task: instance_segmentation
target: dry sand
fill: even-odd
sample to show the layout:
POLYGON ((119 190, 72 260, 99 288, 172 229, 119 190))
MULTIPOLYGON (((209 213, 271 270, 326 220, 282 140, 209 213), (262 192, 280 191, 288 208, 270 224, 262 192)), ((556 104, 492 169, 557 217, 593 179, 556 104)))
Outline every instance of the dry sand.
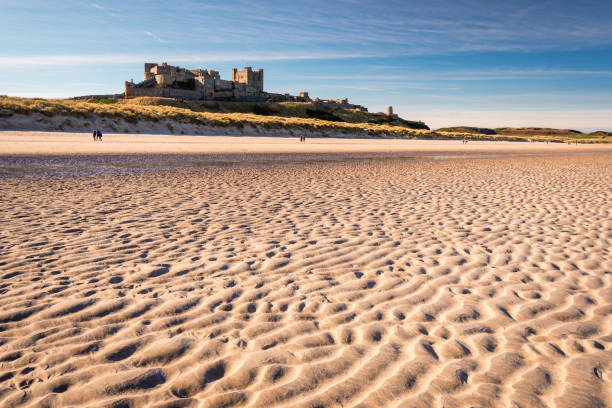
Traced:
MULTIPOLYGON (((611 243, 612 155, 589 155, 430 160, 373 160, 215 168, 161 170, 102 176, 0 177, 0 406, 177 407, 255 406, 260 407, 612 407, 612 276, 611 243)), ((258 140, 249 145, 239 149, 269 149, 275 141, 258 140)), ((395 141, 365 143, 364 152, 400 143, 395 141)), ((543 153, 528 143, 505 153, 543 153)), ((158 146, 127 144, 138 153, 157 151, 158 146)), ((438 146, 438 152, 466 147, 452 142, 438 146)), ((65 142, 63 154, 87 148, 65 142)), ((19 151, 3 134, 0 145, 19 151)), ((197 149, 224 145, 201 141, 197 149)), ((408 150, 437 144, 414 142, 408 150)), ((554 146, 559 149, 588 149, 581 146, 554 146)), ((487 153, 505 146, 492 143, 487 153)), ((43 143, 36 152, 50 151, 43 143)))

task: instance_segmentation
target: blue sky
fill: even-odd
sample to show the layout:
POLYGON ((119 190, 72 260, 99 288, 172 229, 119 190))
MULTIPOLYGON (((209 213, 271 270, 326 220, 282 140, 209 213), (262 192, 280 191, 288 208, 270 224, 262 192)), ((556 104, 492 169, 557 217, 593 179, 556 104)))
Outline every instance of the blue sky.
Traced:
POLYGON ((612 130, 612 1, 483 1, 467 0, 445 1, 181 1, 24 1, 0 0, 0 95, 55 97, 121 92, 124 80, 141 80, 144 61, 159 62, 219 70, 223 78, 229 78, 231 68, 248 65, 265 70, 265 89, 274 92, 310 91, 310 95, 325 98, 348 97, 352 102, 364 105, 372 111, 383 111, 388 104, 406 119, 423 120, 434 128, 451 125, 498 126, 552 126, 584 130, 603 129, 612 130))

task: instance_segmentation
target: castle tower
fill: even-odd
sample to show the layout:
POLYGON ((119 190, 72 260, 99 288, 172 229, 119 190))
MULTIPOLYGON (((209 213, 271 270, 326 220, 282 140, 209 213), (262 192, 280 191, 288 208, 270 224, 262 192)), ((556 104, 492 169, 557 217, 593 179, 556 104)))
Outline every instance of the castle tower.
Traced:
POLYGON ((257 74, 258 87, 260 92, 263 92, 264 87, 263 74, 263 68, 262 70, 261 68, 257 70, 257 74))
POLYGON ((152 71, 151 73, 152 68, 157 66, 159 64, 155 63, 144 63, 144 79, 145 81, 151 79, 152 79, 156 76, 155 75, 152 71))
POLYGON ((243 71, 239 71, 235 68, 232 69, 232 81, 241 83, 246 84, 247 92, 254 93, 263 92, 263 69, 259 69, 253 72, 252 67, 244 67, 243 71))
POLYGON ((393 110, 392 106, 388 106, 387 111, 387 115, 389 116, 393 116, 393 110))

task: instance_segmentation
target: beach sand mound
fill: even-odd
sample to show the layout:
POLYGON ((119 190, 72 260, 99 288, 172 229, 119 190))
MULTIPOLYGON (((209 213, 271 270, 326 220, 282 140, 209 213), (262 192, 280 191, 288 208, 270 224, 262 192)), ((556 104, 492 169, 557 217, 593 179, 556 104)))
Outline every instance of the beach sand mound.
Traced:
POLYGON ((268 407, 603 407, 612 405, 612 351, 611 166, 610 155, 564 157, 476 159, 431 161, 377 160, 260 167, 166 171, 110 176, 0 179, 0 405, 42 407, 220 407, 243 406, 268 407))

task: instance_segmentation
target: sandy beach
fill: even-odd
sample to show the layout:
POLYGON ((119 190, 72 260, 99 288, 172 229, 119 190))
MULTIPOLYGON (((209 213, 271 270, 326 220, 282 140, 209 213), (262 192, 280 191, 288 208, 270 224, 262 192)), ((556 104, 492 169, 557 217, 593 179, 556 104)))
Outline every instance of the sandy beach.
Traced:
POLYGON ((443 154, 520 154, 544 154, 604 152, 612 152, 612 144, 581 144, 475 141, 464 144, 459 140, 372 139, 328 138, 307 138, 306 143, 299 143, 299 137, 203 136, 181 136, 150 134, 105 134, 102 143, 92 141, 91 133, 0 131, 0 155, 58 155, 77 154, 84 155, 107 154, 239 154, 338 153, 342 154, 359 153, 403 153, 436 155, 443 154))
POLYGON ((107 135, 101 144, 82 134, 29 132, 0 132, 0 312, 0 406, 69 407, 612 407, 612 146, 535 143, 322 139, 275 138, 107 135), (80 172, 109 162, 121 172, 80 172), (64 172, 50 175, 27 169, 60 166, 64 172), (248 154, 249 165, 235 165, 248 154))

